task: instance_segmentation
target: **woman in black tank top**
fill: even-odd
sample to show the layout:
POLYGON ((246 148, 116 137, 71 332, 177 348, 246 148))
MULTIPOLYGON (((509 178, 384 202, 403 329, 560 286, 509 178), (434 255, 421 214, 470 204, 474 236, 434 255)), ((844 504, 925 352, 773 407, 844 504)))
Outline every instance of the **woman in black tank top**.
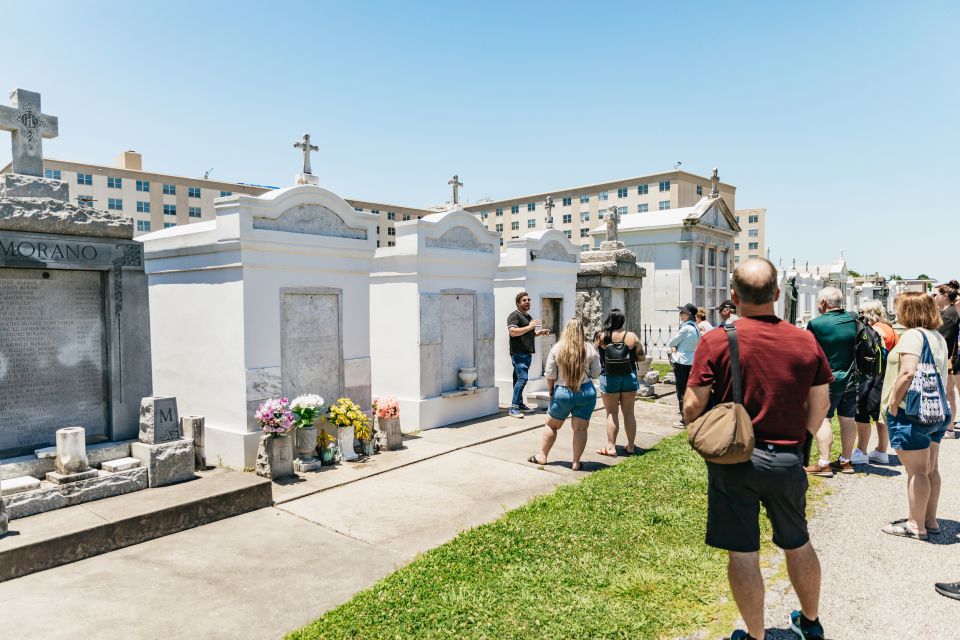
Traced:
POLYGON ((634 412, 636 392, 639 386, 637 375, 637 357, 643 357, 643 349, 636 334, 625 329, 625 316, 620 309, 612 309, 604 322, 604 330, 597 336, 597 345, 601 362, 600 389, 605 410, 608 441, 607 446, 596 451, 600 454, 612 457, 617 457, 616 442, 620 424, 620 415, 622 411, 624 431, 627 437, 626 454, 631 455, 635 453, 636 421, 634 412))

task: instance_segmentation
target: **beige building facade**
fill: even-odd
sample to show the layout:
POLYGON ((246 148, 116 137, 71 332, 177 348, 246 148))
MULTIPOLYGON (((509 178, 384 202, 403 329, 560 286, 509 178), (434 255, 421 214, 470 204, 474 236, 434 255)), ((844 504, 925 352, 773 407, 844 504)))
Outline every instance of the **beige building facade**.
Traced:
POLYGON ((736 265, 749 258, 766 257, 765 230, 765 208, 735 210, 736 221, 741 226, 741 231, 736 241, 734 259, 736 265))

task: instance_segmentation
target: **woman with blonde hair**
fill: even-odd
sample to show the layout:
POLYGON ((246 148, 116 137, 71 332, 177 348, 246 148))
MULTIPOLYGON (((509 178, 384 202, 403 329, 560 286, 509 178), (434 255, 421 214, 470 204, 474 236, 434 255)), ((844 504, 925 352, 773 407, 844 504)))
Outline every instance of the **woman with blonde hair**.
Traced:
MULTIPOLYGON (((882 406, 886 412, 886 422, 891 443, 907 471, 909 517, 893 521, 881 529, 887 534, 923 540, 941 532, 936 516, 941 483, 938 465, 940 443, 946 431, 946 425, 952 418, 947 407, 941 407, 947 420, 941 424, 924 424, 915 416, 906 415, 906 400, 922 358, 926 355, 928 363, 932 358, 941 388, 945 388, 949 356, 946 340, 937 330, 941 324, 941 317, 933 298, 922 292, 907 292, 898 296, 895 303, 898 321, 907 328, 889 355, 882 391, 882 406)), ((924 396, 922 404, 926 411, 936 407, 936 403, 924 396)))
POLYGON ((696 326, 701 336, 713 329, 713 325, 707 320, 707 314, 704 307, 698 307, 696 315, 696 326))
POLYGON ((592 379, 600 375, 600 361, 597 349, 586 341, 583 326, 577 317, 567 322, 558 341, 551 349, 548 356, 545 370, 550 398, 547 420, 544 426, 540 453, 528 457, 528 462, 540 465, 546 464, 549 452, 556 441, 557 433, 568 416, 572 415, 573 445, 572 470, 577 471, 581 469, 580 459, 586 446, 588 423, 596 406, 597 396, 592 379))

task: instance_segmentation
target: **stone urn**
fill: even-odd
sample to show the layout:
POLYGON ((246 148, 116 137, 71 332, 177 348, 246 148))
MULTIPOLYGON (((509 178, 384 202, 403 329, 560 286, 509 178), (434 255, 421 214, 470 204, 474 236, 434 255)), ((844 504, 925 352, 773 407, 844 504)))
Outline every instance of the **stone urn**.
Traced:
POLYGON ((337 448, 335 444, 331 443, 321 450, 321 461, 323 465, 334 465, 337 452, 337 448))
POLYGON ((458 376, 461 383, 460 389, 472 389, 476 388, 476 382, 478 375, 476 367, 465 367, 459 369, 458 376))
POLYGON ((295 429, 295 434, 297 458, 303 462, 314 462, 316 459, 317 437, 318 429, 314 426, 295 429))
POLYGON ((402 435, 399 418, 393 417, 391 418, 378 418, 378 429, 383 435, 385 442, 385 446, 386 450, 394 450, 402 448, 402 435))
POLYGON ((352 426, 337 426, 337 437, 338 447, 343 461, 351 461, 355 460, 359 457, 354 450, 354 430, 352 426))
POLYGON ((255 474, 275 480, 294 476, 293 438, 288 435, 263 434, 260 440, 255 468, 255 474))
POLYGON ((638 379, 643 379, 646 374, 650 371, 653 360, 653 357, 648 356, 637 362, 637 375, 638 379))
POLYGON ((375 440, 372 438, 368 438, 370 439, 360 440, 362 454, 368 457, 374 455, 375 451, 375 440))
POLYGON ((79 426, 60 428, 55 433, 56 443, 56 453, 55 467, 57 472, 64 475, 76 474, 89 469, 89 460, 86 452, 85 429, 79 426))

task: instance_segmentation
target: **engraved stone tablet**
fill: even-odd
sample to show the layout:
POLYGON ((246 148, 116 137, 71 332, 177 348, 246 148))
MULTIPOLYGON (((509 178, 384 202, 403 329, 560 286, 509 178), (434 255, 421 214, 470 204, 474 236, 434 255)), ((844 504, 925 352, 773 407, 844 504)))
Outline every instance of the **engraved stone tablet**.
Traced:
POLYGON ((175 397, 152 396, 143 398, 141 402, 138 441, 149 444, 158 444, 180 439, 182 435, 175 397))
POLYGON ((0 399, 0 453, 2 457, 24 454, 54 442, 56 429, 68 425, 79 425, 85 429, 88 440, 103 439, 107 428, 106 390, 104 381, 105 335, 102 277, 100 272, 86 271, 0 268, 0 399))
POLYGON ((317 293, 283 292, 281 315, 281 377, 283 394, 291 398, 304 393, 316 393, 332 404, 342 393, 342 357, 341 353, 339 296, 335 294, 317 293))

